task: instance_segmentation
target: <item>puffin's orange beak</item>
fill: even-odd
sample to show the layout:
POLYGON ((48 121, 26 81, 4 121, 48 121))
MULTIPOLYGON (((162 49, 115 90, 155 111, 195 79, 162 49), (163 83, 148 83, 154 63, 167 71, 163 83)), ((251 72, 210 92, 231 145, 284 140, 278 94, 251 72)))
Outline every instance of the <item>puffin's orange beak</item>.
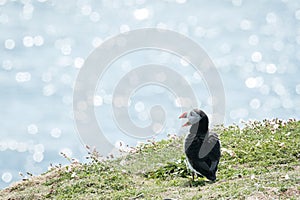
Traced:
POLYGON ((179 119, 184 118, 188 117, 187 116, 187 112, 182 113, 179 117, 179 119))
MULTIPOLYGON (((183 118, 187 118, 187 112, 182 113, 179 117, 179 119, 183 118)), ((187 122, 183 125, 181 126, 184 127, 191 125, 191 123, 189 121, 187 122)))

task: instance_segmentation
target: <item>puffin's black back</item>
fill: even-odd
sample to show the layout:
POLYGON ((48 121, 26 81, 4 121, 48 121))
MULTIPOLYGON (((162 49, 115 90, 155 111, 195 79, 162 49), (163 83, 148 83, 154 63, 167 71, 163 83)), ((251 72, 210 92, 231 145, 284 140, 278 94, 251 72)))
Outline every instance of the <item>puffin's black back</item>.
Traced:
POLYGON ((195 112, 199 114, 201 118, 201 119, 198 124, 194 124, 198 126, 197 133, 197 135, 204 135, 208 132, 209 122, 208 116, 201 110, 195 109, 195 112))
POLYGON ((199 156, 200 149, 206 136, 208 133, 209 120, 207 116, 203 111, 198 109, 194 109, 195 112, 200 115, 201 119, 198 123, 192 125, 190 129, 190 133, 187 136, 185 140, 185 152, 188 158, 189 157, 198 158, 199 156))

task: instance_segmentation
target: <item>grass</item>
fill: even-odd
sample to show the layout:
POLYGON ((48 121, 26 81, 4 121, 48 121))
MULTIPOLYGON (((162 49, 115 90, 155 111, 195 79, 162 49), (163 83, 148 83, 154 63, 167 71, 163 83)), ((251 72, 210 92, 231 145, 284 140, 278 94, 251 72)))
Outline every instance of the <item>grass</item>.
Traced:
POLYGON ((0 191, 0 199, 122 199, 164 199, 168 198, 175 199, 300 199, 300 121, 293 120, 283 121, 274 118, 274 120, 252 121, 243 124, 243 128, 236 125, 225 127, 221 126, 216 128, 222 143, 222 156, 216 182, 212 183, 201 177, 192 182, 190 172, 186 167, 183 152, 183 137, 174 137, 158 142, 152 141, 131 150, 132 152, 119 158, 102 161, 96 152, 91 150, 88 163, 79 163, 68 158, 72 163, 68 166, 57 166, 42 175, 25 180, 0 191))

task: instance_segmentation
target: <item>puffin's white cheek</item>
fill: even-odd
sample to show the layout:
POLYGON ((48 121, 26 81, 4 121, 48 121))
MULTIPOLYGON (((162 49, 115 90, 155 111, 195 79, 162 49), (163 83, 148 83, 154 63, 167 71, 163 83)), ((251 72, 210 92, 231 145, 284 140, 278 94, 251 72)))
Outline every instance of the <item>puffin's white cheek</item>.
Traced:
POLYGON ((189 122, 192 124, 198 123, 200 120, 200 116, 189 116, 189 122))

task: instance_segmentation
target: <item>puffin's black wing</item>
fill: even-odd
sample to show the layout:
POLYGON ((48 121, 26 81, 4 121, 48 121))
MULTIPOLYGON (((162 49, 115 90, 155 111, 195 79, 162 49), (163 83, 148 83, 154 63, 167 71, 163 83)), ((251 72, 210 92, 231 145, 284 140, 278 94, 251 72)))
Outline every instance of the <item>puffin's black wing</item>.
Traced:
POLYGON ((214 168, 211 168, 212 163, 208 156, 201 158, 199 156, 199 152, 203 142, 203 139, 202 139, 197 136, 188 135, 186 139, 185 146, 185 151, 187 158, 188 163, 190 168, 198 174, 200 174, 204 176, 210 180, 214 180, 216 179, 215 172, 214 168))
POLYGON ((212 161, 216 161, 220 159, 221 153, 220 148, 220 144, 219 139, 217 134, 213 132, 209 132, 204 139, 203 144, 202 142, 201 148, 198 155, 200 159, 209 157, 208 158, 212 161))
MULTIPOLYGON (((185 146, 185 151, 187 158, 188 163, 190 168, 195 172, 198 174, 200 174, 211 180, 215 180, 214 176, 212 175, 214 174, 210 169, 210 167, 206 161, 207 158, 200 159, 198 155, 199 155, 199 153, 201 146, 203 140, 202 140, 196 136, 193 139, 189 145, 190 146, 185 146)), ((188 142, 184 143, 187 144, 187 143, 188 142)))
POLYGON ((213 132, 210 132, 208 136, 208 143, 213 144, 214 144, 213 148, 212 149, 207 156, 207 160, 211 163, 209 165, 210 167, 210 172, 211 170, 215 177, 215 175, 217 171, 218 166, 221 155, 221 145, 217 134, 213 132))
POLYGON ((221 153, 220 152, 220 143, 218 137, 216 133, 210 132, 212 133, 207 133, 206 138, 202 139, 204 137, 199 137, 199 135, 191 134, 188 135, 185 141, 185 151, 190 167, 197 173, 202 175, 211 180, 215 180, 216 178, 216 173, 221 153))

